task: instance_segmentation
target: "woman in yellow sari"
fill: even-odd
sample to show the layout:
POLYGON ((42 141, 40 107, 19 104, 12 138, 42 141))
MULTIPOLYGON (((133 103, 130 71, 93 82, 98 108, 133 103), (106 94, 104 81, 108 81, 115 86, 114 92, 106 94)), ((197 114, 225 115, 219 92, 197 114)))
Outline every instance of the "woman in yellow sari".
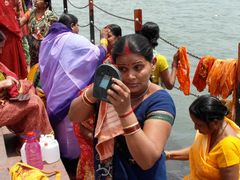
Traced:
POLYGON ((167 159, 176 160, 189 160, 190 166, 190 174, 184 177, 184 180, 230 180, 240 180, 240 129, 234 122, 229 119, 225 117, 228 113, 228 109, 223 105, 219 99, 213 96, 207 95, 202 95, 193 102, 190 107, 189 110, 191 118, 197 131, 196 136, 193 143, 190 147, 183 149, 179 150, 165 151, 167 159))

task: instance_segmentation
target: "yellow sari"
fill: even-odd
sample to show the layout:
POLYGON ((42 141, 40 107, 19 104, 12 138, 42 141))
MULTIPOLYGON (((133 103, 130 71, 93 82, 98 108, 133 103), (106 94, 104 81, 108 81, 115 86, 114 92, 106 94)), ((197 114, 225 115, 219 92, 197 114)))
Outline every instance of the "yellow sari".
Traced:
POLYGON ((225 121, 237 132, 237 137, 231 136, 226 137, 223 139, 209 152, 209 136, 201 134, 197 132, 195 139, 191 147, 189 156, 190 168, 190 174, 184 177, 184 180, 216 180, 221 179, 220 174, 220 168, 222 168, 238 164, 240 164, 240 129, 234 122, 229 119, 225 117, 225 121))
MULTIPOLYGON (((39 68, 38 63, 33 66, 32 67, 29 72, 27 77, 28 81, 29 79, 34 85, 36 80, 36 76, 37 76, 39 72, 39 68)), ((36 92, 38 96, 42 99, 45 105, 46 105, 46 99, 45 95, 43 91, 40 87, 34 87, 36 88, 36 92)))

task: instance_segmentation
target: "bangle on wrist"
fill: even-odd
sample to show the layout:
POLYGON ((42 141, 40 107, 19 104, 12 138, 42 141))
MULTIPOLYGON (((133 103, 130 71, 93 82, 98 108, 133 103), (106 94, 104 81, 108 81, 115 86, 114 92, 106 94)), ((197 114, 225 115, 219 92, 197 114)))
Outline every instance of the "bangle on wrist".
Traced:
POLYGON ((100 45, 108 46, 108 40, 106 38, 102 38, 100 41, 100 45))
POLYGON ((126 128, 123 128, 124 134, 124 135, 128 135, 126 136, 134 134, 140 130, 141 128, 139 124, 140 123, 136 123, 136 124, 126 128))
POLYGON ((88 98, 86 93, 88 89, 86 90, 82 93, 82 99, 85 104, 89 106, 92 106, 96 103, 93 102, 88 98))
POLYGON ((120 119, 122 118, 126 118, 128 116, 133 113, 133 109, 130 110, 130 111, 124 114, 120 115, 118 115, 120 119))
POLYGON ((84 104, 90 107, 94 106, 93 105, 87 101, 85 97, 84 98, 84 94, 82 94, 82 100, 84 104))
POLYGON ((130 128, 137 125, 139 123, 137 122, 135 123, 134 123, 128 126, 122 128, 124 129, 122 130, 130 128))
POLYGON ((92 104, 92 105, 96 103, 92 101, 91 101, 87 95, 87 93, 88 89, 87 88, 84 92, 84 96, 87 101, 91 104, 92 104))
POLYGON ((172 159, 171 158, 171 154, 170 151, 165 151, 167 161, 168 160, 172 159))

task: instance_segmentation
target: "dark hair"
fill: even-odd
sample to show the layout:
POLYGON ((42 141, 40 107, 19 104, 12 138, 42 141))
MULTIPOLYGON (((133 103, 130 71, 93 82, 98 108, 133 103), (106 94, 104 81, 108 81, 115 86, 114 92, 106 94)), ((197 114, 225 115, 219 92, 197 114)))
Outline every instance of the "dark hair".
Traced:
POLYGON ((2 31, 0 31, 0 42, 4 42, 2 41, 6 40, 6 37, 2 31))
POLYGON ((51 9, 51 1, 49 0, 44 0, 44 3, 48 6, 46 7, 51 9))
POLYGON ((157 40, 158 40, 160 36, 159 33, 160 35, 160 30, 158 25, 156 23, 152 22, 146 22, 142 27, 142 28, 140 32, 140 34, 141 34, 147 38, 151 44, 154 49, 158 44, 157 40))
POLYGON ((215 120, 223 120, 226 115, 228 114, 228 110, 226 106, 222 104, 222 103, 217 97, 209 95, 203 95, 194 100, 193 103, 190 105, 189 110, 190 114, 194 115, 197 118, 207 123, 208 123, 215 120))
POLYGON ((78 18, 75 16, 71 14, 69 14, 65 13, 61 15, 58 21, 59 22, 65 25, 69 28, 71 29, 71 26, 72 24, 75 25, 78 23, 78 18))
POLYGON ((122 36, 122 31, 120 26, 116 24, 110 24, 105 27, 109 28, 114 36, 118 37, 122 36))
POLYGON ((138 54, 144 57, 147 61, 151 62, 153 57, 153 50, 148 40, 143 36, 139 34, 131 34, 129 35, 123 36, 119 38, 119 39, 115 44, 112 51, 112 57, 114 62, 116 63, 116 58, 119 56, 126 54, 126 49, 132 53, 138 54))

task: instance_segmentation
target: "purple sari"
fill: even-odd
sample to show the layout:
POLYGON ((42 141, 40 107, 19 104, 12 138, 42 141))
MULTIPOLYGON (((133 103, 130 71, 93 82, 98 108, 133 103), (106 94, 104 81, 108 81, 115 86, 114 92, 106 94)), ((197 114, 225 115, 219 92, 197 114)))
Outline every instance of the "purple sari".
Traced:
MULTIPOLYGON (((72 100, 78 95, 79 91, 92 82, 93 76, 96 68, 103 62, 105 55, 104 49, 100 46, 99 47, 92 44, 89 40, 82 36, 71 32, 71 30, 61 23, 54 23, 51 27, 47 36, 43 39, 41 43, 39 57, 40 79, 42 88, 46 96, 47 102, 47 110, 51 124, 55 130, 56 137, 59 141, 61 150, 61 141, 63 142, 66 137, 66 133, 71 133, 74 139, 74 143, 79 147, 76 138, 73 133, 72 125, 67 116, 68 111, 72 100)), ((76 157, 78 153, 74 153, 73 144, 72 146, 67 142, 62 144, 62 154, 64 157, 69 156, 69 153, 76 157), (68 149, 68 145, 71 150, 70 152, 68 149)))

